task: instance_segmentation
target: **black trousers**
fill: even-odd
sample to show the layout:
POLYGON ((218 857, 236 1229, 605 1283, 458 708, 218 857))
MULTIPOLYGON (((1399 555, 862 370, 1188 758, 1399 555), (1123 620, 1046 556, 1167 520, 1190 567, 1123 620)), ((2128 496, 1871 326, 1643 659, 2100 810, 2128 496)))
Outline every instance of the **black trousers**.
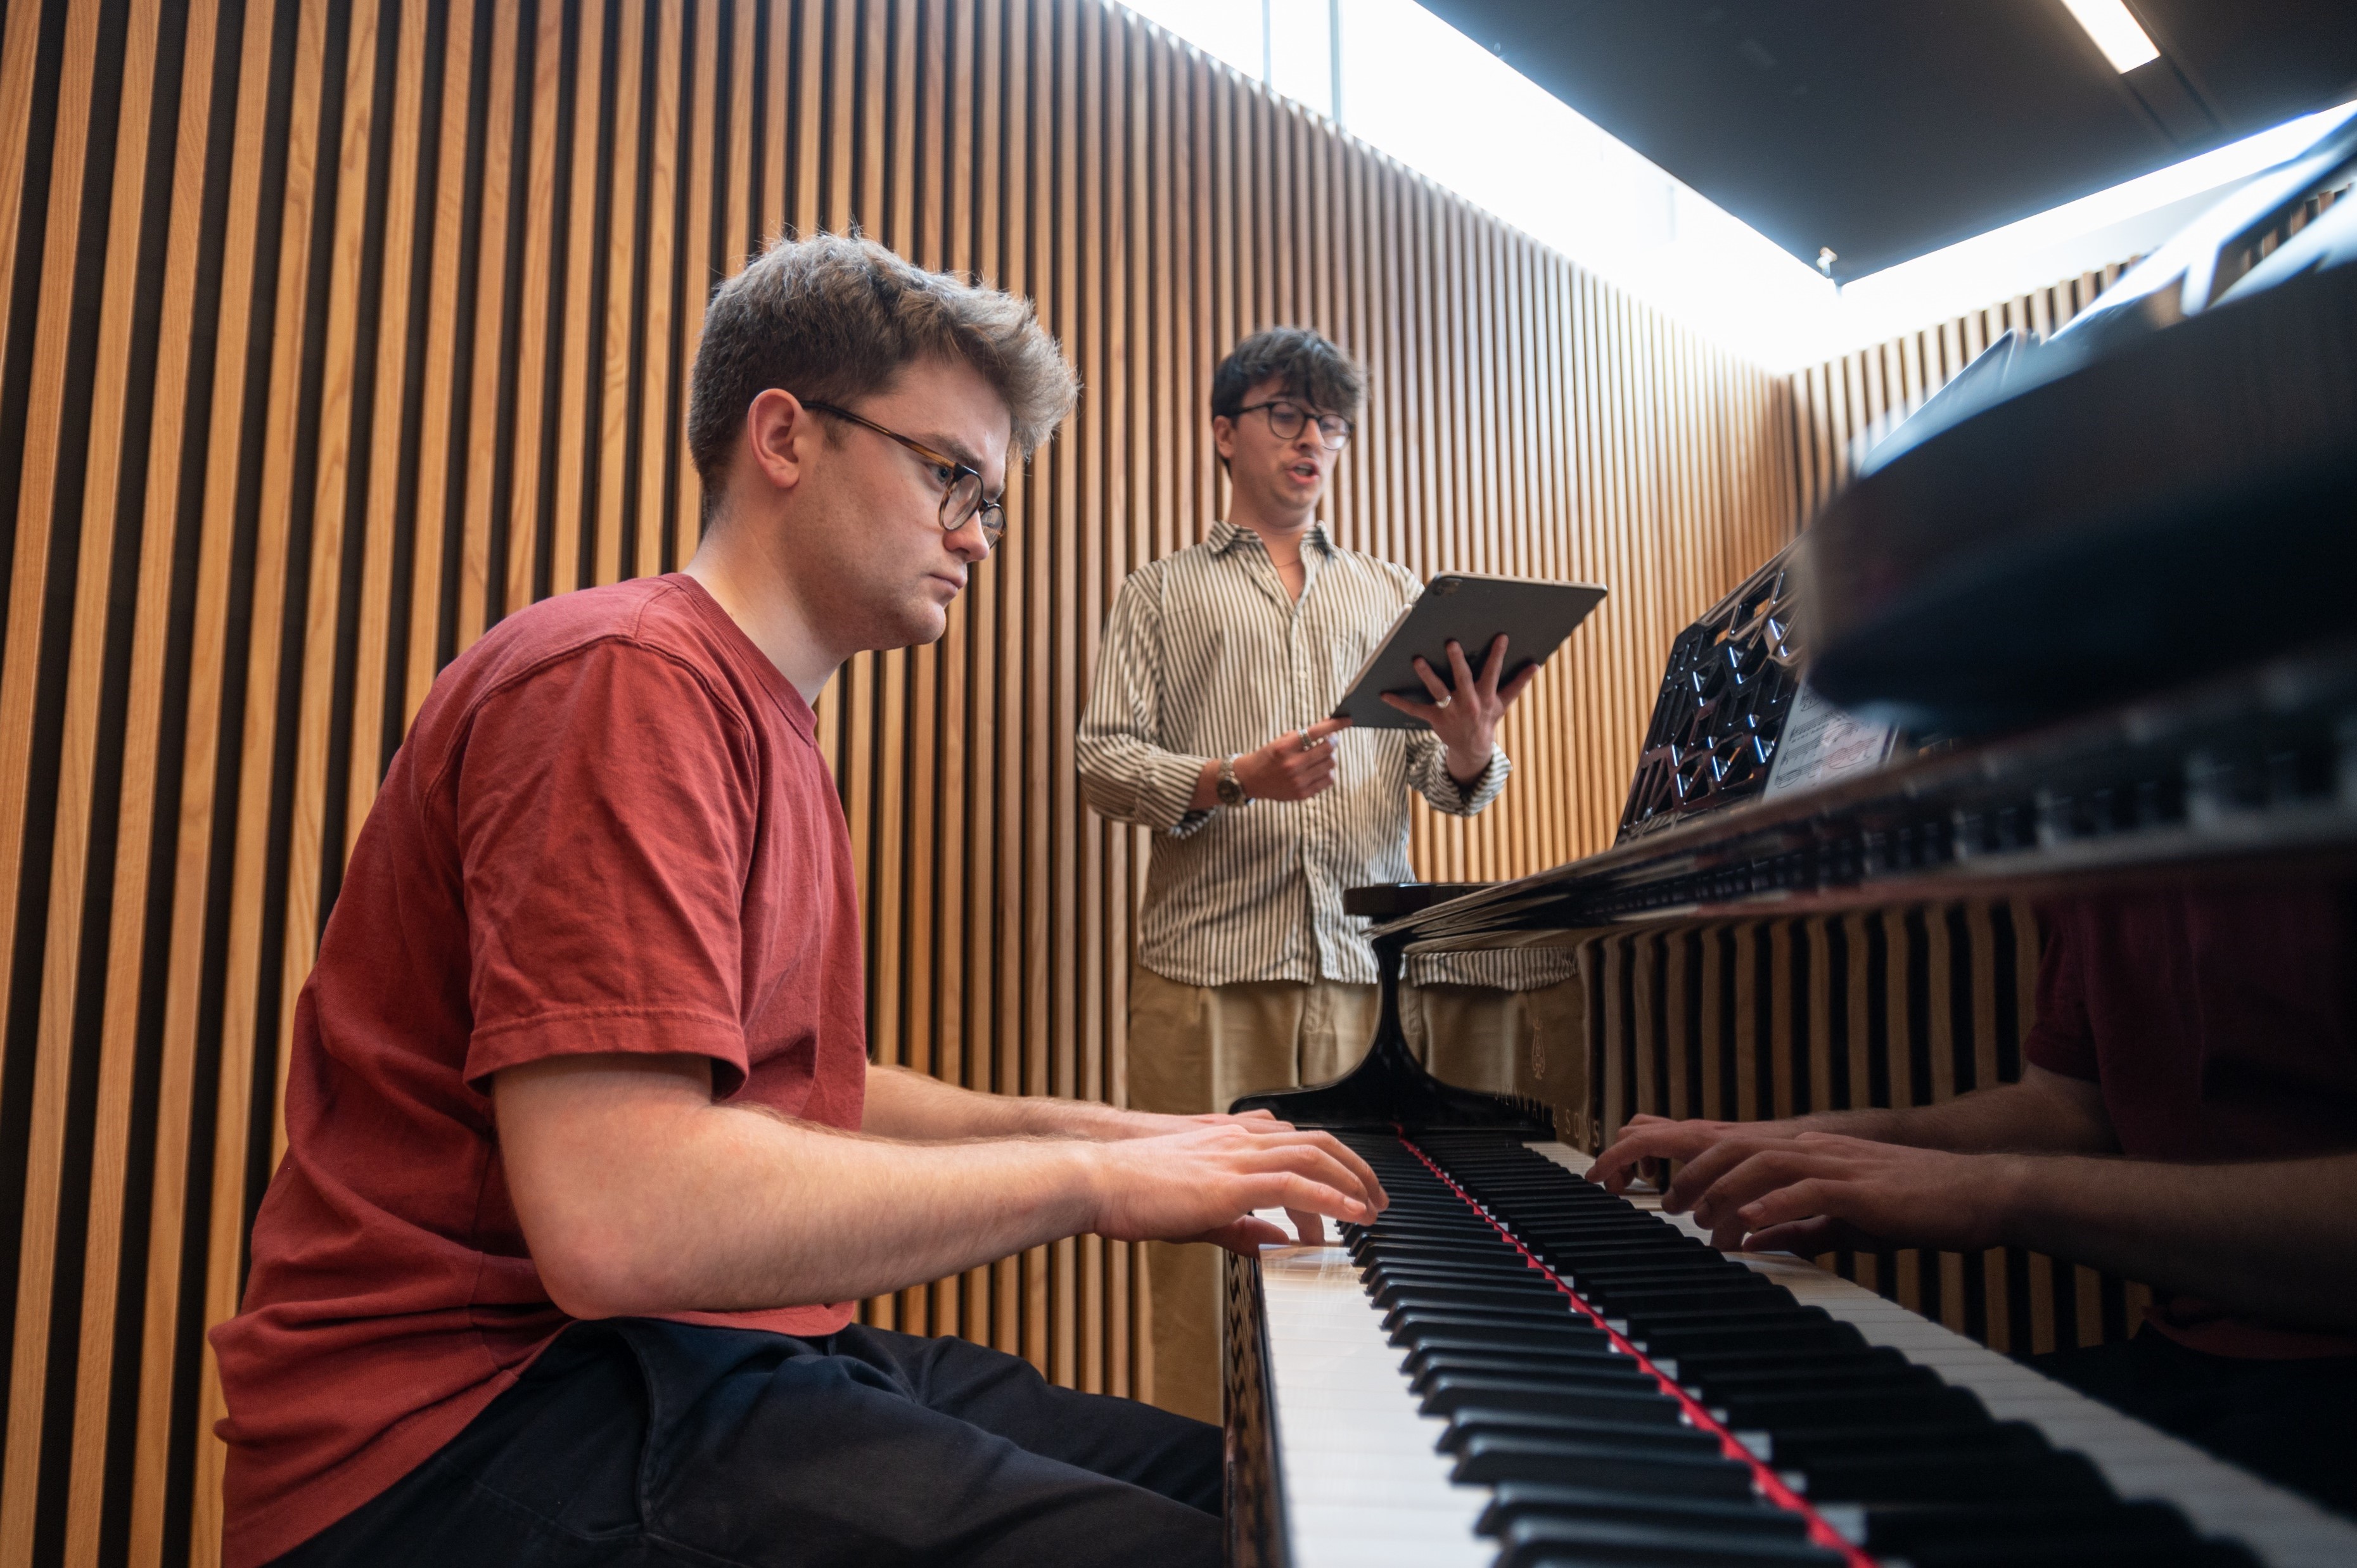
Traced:
POLYGON ((953 1338, 924 1338, 855 1326, 821 1341, 640 1318, 575 1325, 455 1440, 401 1482, 284 1557, 273 1568, 618 1564, 772 1565, 843 1564, 1217 1564, 1222 1552, 1220 1429, 1129 1401, 1053 1388, 1022 1360, 953 1338))
POLYGON ((2219 1357, 2188 1349, 2148 1326, 2128 1341, 2030 1357, 2028 1364, 2112 1406, 2342 1513, 2357 1517, 2357 1434, 2349 1415, 2357 1400, 2357 1358, 2265 1360, 2219 1357))

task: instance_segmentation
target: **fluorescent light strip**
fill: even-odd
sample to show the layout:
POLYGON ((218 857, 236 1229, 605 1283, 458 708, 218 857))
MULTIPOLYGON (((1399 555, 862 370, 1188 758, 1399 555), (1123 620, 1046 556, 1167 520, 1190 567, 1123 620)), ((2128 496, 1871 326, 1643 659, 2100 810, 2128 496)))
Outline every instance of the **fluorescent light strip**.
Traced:
POLYGON ((2121 0, 2061 0, 2065 7, 2114 67, 2123 74, 2158 58, 2159 51, 2121 0))

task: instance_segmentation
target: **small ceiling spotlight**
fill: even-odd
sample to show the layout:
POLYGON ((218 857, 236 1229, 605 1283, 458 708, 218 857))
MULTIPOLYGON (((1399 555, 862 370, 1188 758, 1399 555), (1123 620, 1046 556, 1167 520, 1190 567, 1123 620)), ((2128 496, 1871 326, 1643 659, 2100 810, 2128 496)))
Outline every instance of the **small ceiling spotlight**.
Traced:
POLYGON ((1837 253, 1828 247, 1821 247, 1816 261, 1816 265, 1821 274, 1828 278, 1832 276, 1833 264, 1838 260, 1837 253))

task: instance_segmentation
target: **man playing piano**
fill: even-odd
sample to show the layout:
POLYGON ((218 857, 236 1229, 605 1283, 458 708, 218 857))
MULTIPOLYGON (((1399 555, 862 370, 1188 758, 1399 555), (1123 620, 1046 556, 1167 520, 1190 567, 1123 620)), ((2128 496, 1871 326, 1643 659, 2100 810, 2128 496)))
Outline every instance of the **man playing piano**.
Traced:
POLYGON ((685 572, 558 597, 508 617, 441 674, 363 827, 297 1013, 285 1102, 287 1149, 255 1222, 244 1312, 213 1334, 227 1405, 224 1558, 230 1568, 280 1564, 1217 1563, 1221 1433, 1136 1402, 1050 1388, 1024 1362, 973 1345, 855 1326, 852 1304, 1080 1232, 1251 1245, 1277 1234, 1251 1211, 1281 1205, 1303 1226, 1373 1214, 1385 1200, 1371 1170, 1332 1139, 1263 1119, 1156 1116, 1069 1101, 981 1096, 867 1061, 851 849, 811 706, 833 671, 855 651, 928 642, 1005 526, 996 499, 1010 459, 1042 441, 1071 403, 1071 374, 1023 302, 920 271, 864 241, 778 243, 715 295, 694 366, 688 437, 707 496, 707 531, 685 572))
POLYGON ((2032 1364, 2107 1402, 2344 1511, 2357 1508, 2357 892, 2250 887, 2128 894, 2076 900, 2050 908, 2023 1079, 1931 1107, 1831 1112, 1749 1124, 1636 1117, 1592 1173, 1618 1191, 1652 1162, 1678 1162, 1663 1207, 1692 1213, 1721 1247, 1818 1254, 1838 1247, 2027 1248, 2150 1283, 2158 1299, 2133 1341, 2038 1357, 2032 1364))
MULTIPOLYGON (((1155 830, 1127 1017, 1130 1103, 1171 1113, 1215 1112, 1245 1093, 1329 1080, 1354 1065, 1372 1039, 1377 1015, 1376 969, 1361 924, 1341 910, 1345 888, 1407 879, 1411 794, 1452 815, 1476 814, 1498 796, 1510 768, 1493 733, 1529 673, 1500 684, 1503 639, 1485 651, 1451 649, 1448 672, 1419 667, 1432 701, 1388 700, 1432 727, 1345 734, 1329 713, 1420 584, 1405 567, 1335 545, 1316 516, 1363 397, 1361 370, 1318 332, 1282 327, 1246 338, 1216 370, 1211 396, 1211 435, 1230 480, 1230 510, 1200 544, 1139 569, 1123 585, 1111 611, 1077 745, 1084 795, 1102 816, 1155 830)), ((1208 1249, 1155 1246, 1148 1249, 1156 1402, 1211 1421, 1221 1415, 1221 1296, 1216 1258, 1208 1249)), ((1407 998, 1409 1039, 1491 1040, 1506 1033, 1516 994, 1490 985, 1442 983, 1407 998)), ((1491 978, 1477 966, 1448 979, 1491 978)))

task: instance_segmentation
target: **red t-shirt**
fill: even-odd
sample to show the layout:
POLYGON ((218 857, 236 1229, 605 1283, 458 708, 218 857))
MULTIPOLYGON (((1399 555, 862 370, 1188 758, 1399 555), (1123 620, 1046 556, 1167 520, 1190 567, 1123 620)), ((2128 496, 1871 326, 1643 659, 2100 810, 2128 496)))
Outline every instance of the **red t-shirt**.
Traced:
MULTIPOLYGON (((251 1568, 298 1544, 382 1490, 447 1444, 565 1326, 530 1260, 503 1177, 490 1090, 501 1068, 583 1052, 691 1053, 711 1058, 717 1094, 848 1130, 860 1124, 866 1064, 857 909, 847 832, 807 704, 698 583, 677 575, 568 595, 503 620, 442 673, 401 748, 362 831, 296 1013, 285 1104, 288 1148, 258 1214, 243 1313, 212 1331, 227 1402, 224 1556, 229 1568, 251 1568)), ((853 1316, 850 1304, 679 1317, 810 1337, 834 1333, 853 1316)))
MULTIPOLYGON (((2123 1153, 2134 1159, 2196 1164, 2284 1160, 2357 1150, 2357 892, 2335 887, 2265 886, 2118 894, 2069 901, 2046 909, 2047 942, 2038 980, 2038 1015, 2023 1047, 2028 1060, 2054 1072, 2097 1083, 2123 1153)), ((2209 1303, 2181 1295, 2160 1299, 2149 1316, 2157 1327, 2192 1348, 2224 1355, 2271 1357, 2357 1354, 2357 1337, 2287 1328, 2233 1315, 2209 1303)))

